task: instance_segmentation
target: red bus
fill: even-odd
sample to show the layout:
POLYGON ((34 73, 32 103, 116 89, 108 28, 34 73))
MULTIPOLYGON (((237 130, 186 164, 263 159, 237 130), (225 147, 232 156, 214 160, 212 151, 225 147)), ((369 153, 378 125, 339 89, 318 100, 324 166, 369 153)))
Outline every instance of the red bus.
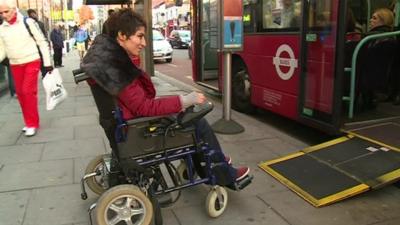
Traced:
MULTIPOLYGON (((346 51, 347 36, 346 25, 350 11, 357 27, 360 32, 367 32, 370 18, 375 9, 391 6, 399 1, 387 0, 306 0, 243 0, 243 10, 244 38, 243 51, 234 53, 232 57, 232 108, 241 112, 252 113, 256 107, 271 111, 289 118, 331 133, 338 133, 344 127, 364 121, 372 122, 388 118, 392 119, 400 116, 400 106, 389 106, 384 110, 387 104, 379 104, 378 109, 355 114, 353 117, 348 115, 349 101, 346 97, 348 90, 350 73, 346 72, 346 58, 350 57, 346 51)), ((193 78, 197 83, 220 91, 222 87, 223 62, 221 54, 214 49, 210 48, 210 43, 214 38, 213 26, 214 22, 213 12, 216 0, 191 0, 192 18, 192 56, 193 78)), ((230 0, 223 3, 229 4, 230 0)))

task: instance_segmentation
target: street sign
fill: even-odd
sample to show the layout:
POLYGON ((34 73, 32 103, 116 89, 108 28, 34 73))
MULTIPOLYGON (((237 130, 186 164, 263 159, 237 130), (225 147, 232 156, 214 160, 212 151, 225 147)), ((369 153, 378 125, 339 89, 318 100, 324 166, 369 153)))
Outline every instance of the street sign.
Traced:
POLYGON ((243 48, 243 0, 210 0, 209 6, 210 10, 209 20, 210 22, 210 47, 222 51, 226 52, 241 51, 243 48))

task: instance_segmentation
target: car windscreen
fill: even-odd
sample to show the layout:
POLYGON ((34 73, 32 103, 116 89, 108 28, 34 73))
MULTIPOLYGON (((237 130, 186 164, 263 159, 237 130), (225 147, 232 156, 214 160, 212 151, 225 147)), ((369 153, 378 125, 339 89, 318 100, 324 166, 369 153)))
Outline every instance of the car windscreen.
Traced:
POLYGON ((189 32, 191 31, 179 31, 179 33, 180 37, 189 38, 190 38, 191 33, 189 32))
POLYGON ((154 31, 153 29, 153 40, 156 41, 164 40, 165 39, 163 35, 158 31, 154 31))

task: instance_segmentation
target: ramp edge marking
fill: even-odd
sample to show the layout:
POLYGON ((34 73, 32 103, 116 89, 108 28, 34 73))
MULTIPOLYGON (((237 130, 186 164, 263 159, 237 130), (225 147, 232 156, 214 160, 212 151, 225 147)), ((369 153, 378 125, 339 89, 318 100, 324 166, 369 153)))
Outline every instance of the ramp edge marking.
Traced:
POLYGON ((390 125, 392 124, 396 126, 399 126, 399 124, 392 122, 386 122, 382 123, 374 124, 373 125, 361 127, 354 129, 348 131, 354 132, 352 131, 357 131, 366 129, 378 127, 383 126, 390 125))
POLYGON ((400 152, 400 148, 386 144, 380 141, 370 138, 366 136, 355 133, 351 131, 345 131, 348 133, 354 136, 368 141, 388 148, 395 151, 400 152))
POLYGON ((400 179, 400 169, 398 169, 391 172, 385 174, 381 176, 376 178, 377 182, 378 181, 382 183, 378 185, 373 187, 373 189, 378 189, 384 186, 385 186, 390 183, 395 182, 400 179))
POLYGON ((271 160, 266 161, 259 163, 259 167, 264 164, 265 165, 271 165, 279 162, 288 160, 294 158, 298 157, 299 156, 304 155, 304 153, 300 151, 298 152, 292 153, 288 155, 271 160))
POLYGON ((301 150, 302 152, 307 153, 308 153, 320 150, 327 147, 341 143, 342 143, 349 140, 353 138, 352 136, 345 136, 343 137, 337 138, 330 141, 325 142, 320 144, 308 147, 301 150))
POLYGON ((276 179, 281 183, 297 194, 305 200, 315 207, 320 207, 331 204, 367 191, 371 188, 367 185, 362 183, 356 186, 328 196, 321 199, 317 199, 307 192, 298 186, 270 167, 264 163, 260 164, 259 163, 259 167, 276 179))

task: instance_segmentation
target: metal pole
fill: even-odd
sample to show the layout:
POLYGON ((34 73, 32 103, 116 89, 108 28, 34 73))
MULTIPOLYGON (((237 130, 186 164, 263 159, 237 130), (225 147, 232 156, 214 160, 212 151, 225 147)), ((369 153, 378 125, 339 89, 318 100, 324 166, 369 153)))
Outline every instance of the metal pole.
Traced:
POLYGON ((224 84, 223 107, 223 119, 227 120, 227 121, 231 120, 231 82, 232 72, 231 68, 232 62, 232 53, 230 52, 225 52, 224 55, 225 64, 224 72, 225 70, 224 79, 224 84))
POLYGON ((215 122, 212 126, 213 130, 217 133, 228 134, 236 134, 240 133, 244 131, 244 127, 235 121, 231 119, 231 91, 232 69, 231 71, 232 65, 232 52, 226 51, 224 54, 224 79, 223 102, 223 114, 222 118, 215 122))

